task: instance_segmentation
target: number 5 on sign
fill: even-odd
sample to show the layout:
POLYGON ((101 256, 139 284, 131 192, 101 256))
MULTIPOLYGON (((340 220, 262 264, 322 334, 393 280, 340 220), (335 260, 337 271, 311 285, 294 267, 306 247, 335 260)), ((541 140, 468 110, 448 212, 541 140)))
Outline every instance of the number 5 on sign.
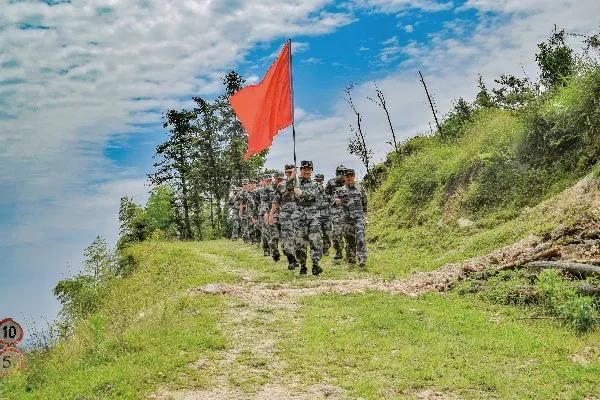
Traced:
POLYGON ((23 356, 21 352, 17 349, 12 347, 8 347, 0 351, 0 374, 4 374, 8 373, 14 369, 22 367, 23 361, 23 356))
POLYGON ((0 321, 0 345, 13 346, 21 341, 23 337, 24 332, 22 327, 15 321, 11 318, 7 318, 0 321))

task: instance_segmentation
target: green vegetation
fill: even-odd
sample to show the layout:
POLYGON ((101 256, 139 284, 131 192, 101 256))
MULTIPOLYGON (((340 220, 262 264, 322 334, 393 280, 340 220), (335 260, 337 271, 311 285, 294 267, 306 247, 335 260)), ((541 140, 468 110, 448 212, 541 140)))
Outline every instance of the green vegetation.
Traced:
POLYGON ((416 299, 377 293, 363 295, 336 295, 307 298, 304 303, 302 327, 280 345, 288 364, 287 374, 300 376, 306 386, 319 382, 326 376, 330 382, 349 391, 351 398, 377 399, 386 398, 415 398, 416 394, 426 389, 438 391, 451 398, 478 399, 494 398, 509 399, 535 399, 564 398, 581 399, 600 392, 597 376, 600 371, 600 359, 589 348, 597 346, 600 332, 581 338, 544 321, 520 321, 514 309, 503 306, 486 305, 453 295, 429 295, 416 299), (581 352, 584 356, 595 357, 585 366, 570 360, 581 352))
POLYGON ((210 377, 203 376, 186 366, 203 356, 210 357, 225 346, 226 338, 216 325, 219 314, 223 307, 223 299, 216 297, 190 297, 184 295, 185 289, 214 281, 225 282, 236 279, 207 258, 199 257, 194 245, 179 243, 149 243, 127 249, 136 260, 137 267, 134 273, 126 279, 114 278, 107 285, 105 294, 85 318, 77 319, 72 335, 47 352, 34 352, 28 355, 27 370, 9 377, 0 387, 0 397, 58 399, 141 398, 151 390, 165 382, 182 387, 209 385, 210 377))

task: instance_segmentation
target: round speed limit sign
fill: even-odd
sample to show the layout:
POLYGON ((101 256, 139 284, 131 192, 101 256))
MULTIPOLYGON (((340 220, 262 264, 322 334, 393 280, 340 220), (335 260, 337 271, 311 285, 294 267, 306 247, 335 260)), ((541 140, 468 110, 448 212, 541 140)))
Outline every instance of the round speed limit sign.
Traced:
POLYGON ((22 327, 15 321, 11 318, 7 318, 0 321, 0 345, 13 346, 18 343, 23 339, 24 332, 22 327))
POLYGON ((17 368, 21 368, 23 364, 23 355, 18 349, 11 347, 7 347, 0 351, 0 374, 6 374, 17 368))

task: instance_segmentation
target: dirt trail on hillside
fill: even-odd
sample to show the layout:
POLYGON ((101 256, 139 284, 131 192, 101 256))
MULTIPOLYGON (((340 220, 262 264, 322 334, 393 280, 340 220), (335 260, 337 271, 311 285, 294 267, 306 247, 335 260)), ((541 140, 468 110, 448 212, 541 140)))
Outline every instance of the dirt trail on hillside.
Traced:
MULTIPOLYGON (((269 284, 255 281, 249 277, 243 276, 245 282, 238 284, 212 284, 188 290, 188 295, 210 295, 225 296, 228 300, 228 309, 220 322, 221 328, 230 338, 230 346, 215 360, 200 360, 189 367, 204 370, 208 376, 217 378, 210 390, 162 390, 148 398, 156 400, 190 400, 195 399, 218 400, 264 400, 287 399, 298 400, 327 399, 340 400, 349 398, 344 390, 326 382, 306 387, 299 379, 285 374, 286 363, 282 360, 275 345, 286 335, 292 334, 301 323, 300 317, 296 312, 300 305, 301 297, 332 293, 339 294, 364 293, 370 291, 381 291, 414 297, 430 291, 446 291, 462 273, 460 264, 451 264, 432 272, 415 273, 403 280, 387 281, 379 279, 350 279, 342 280, 312 279, 301 282, 301 286, 290 284, 269 284), (249 391, 241 389, 250 386, 249 391)), ((432 397, 415 392, 415 398, 428 399, 443 399, 438 392, 431 391, 432 397)))

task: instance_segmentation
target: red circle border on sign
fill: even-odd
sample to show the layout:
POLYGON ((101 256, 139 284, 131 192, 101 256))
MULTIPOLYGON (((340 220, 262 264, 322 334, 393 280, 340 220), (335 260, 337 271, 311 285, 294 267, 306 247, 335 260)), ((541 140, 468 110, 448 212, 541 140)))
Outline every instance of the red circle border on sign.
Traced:
POLYGON ((17 344, 22 340, 24 335, 24 331, 21 325, 16 321, 12 318, 6 318, 1 320, 0 321, 0 325, 4 324, 6 322, 11 321, 16 324, 19 328, 20 330, 20 334, 18 338, 11 344, 1 339, 0 338, 0 343, 4 344, 5 345, 7 349, 8 348, 17 344))
POLYGON ((23 368, 24 364, 24 354, 18 348, 9 346, 2 349, 0 351, 0 356, 4 353, 10 351, 12 351, 17 353, 21 356, 20 357, 18 368, 23 368))

